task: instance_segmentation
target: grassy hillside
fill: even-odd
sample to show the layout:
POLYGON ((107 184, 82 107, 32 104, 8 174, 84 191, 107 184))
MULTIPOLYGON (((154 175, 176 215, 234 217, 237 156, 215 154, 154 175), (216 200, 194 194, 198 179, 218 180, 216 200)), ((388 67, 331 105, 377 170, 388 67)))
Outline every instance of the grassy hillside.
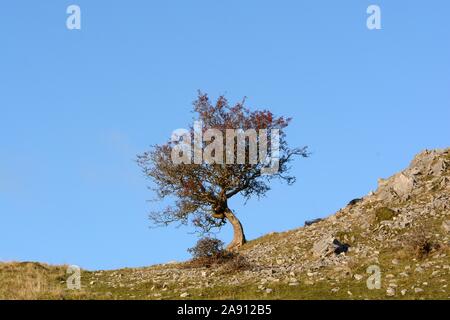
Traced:
POLYGON ((82 289, 69 291, 66 286, 66 266, 52 266, 36 263, 0 263, 0 298, 5 299, 450 299, 448 284, 450 279, 450 154, 448 150, 424 151, 415 157, 409 168, 385 180, 380 179, 378 189, 365 197, 352 202, 333 215, 309 226, 281 233, 273 233, 247 243, 239 252, 239 260, 235 259, 223 264, 206 267, 188 262, 110 271, 82 271, 81 276, 82 289), (369 289, 366 283, 371 274, 366 272, 370 266, 380 269, 381 288, 369 289), (336 241, 349 247, 347 252, 336 252, 336 241))

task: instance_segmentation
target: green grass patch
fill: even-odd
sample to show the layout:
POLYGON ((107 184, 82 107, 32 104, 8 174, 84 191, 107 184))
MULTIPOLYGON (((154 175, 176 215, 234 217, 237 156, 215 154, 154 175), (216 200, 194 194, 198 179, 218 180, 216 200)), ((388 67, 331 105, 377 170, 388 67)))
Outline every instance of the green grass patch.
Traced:
POLYGON ((375 210, 375 218, 377 223, 379 223, 383 221, 388 221, 393 219, 397 214, 395 211, 387 207, 382 207, 375 210))

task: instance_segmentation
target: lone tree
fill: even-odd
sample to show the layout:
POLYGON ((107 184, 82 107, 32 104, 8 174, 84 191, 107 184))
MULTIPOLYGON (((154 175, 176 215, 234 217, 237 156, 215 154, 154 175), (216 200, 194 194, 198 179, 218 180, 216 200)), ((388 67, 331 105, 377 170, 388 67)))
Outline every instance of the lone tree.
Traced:
POLYGON ((213 103, 206 94, 199 92, 198 98, 193 104, 196 124, 183 131, 172 133, 172 140, 162 145, 153 145, 150 151, 138 155, 137 161, 143 172, 153 183, 153 188, 159 200, 168 199, 173 201, 175 205, 170 205, 160 211, 151 212, 149 216, 154 224, 165 226, 176 221, 186 224, 190 222, 206 234, 214 228, 220 228, 228 221, 232 224, 234 232, 233 240, 227 247, 228 251, 238 248, 247 241, 240 221, 228 206, 228 199, 239 194, 246 200, 253 196, 262 197, 270 190, 269 182, 274 179, 279 179, 291 184, 295 182, 295 177, 288 175, 289 168, 288 163, 297 155, 307 157, 307 147, 290 149, 287 144, 284 130, 290 122, 291 118, 275 117, 269 110, 251 111, 244 106, 245 100, 231 106, 223 95, 213 103), (255 157, 256 145, 259 146, 259 161, 255 157), (199 122, 202 126, 199 133, 198 126, 199 122))

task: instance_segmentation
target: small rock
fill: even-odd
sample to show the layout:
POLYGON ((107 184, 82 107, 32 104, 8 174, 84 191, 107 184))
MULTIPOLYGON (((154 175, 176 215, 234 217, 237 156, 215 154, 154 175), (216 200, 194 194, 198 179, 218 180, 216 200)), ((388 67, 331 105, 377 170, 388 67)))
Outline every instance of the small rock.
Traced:
POLYGON ((424 271, 422 267, 418 267, 414 270, 416 271, 414 272, 421 273, 424 271))
POLYGON ((404 296, 407 292, 406 288, 405 290, 404 288, 402 291, 401 289, 401 294, 404 296))
POLYGON ((189 293, 185 292, 184 292, 181 294, 180 295, 181 298, 185 298, 189 296, 189 293))
POLYGON ((273 289, 269 288, 268 288, 264 290, 266 291, 265 292, 269 294, 273 292, 273 289))
POLYGON ((354 277, 357 281, 360 281, 363 277, 363 276, 359 274, 355 274, 354 277))
POLYGON ((424 291, 423 289, 419 288, 415 288, 414 291, 416 293, 420 293, 424 291))
POLYGON ((445 220, 444 222, 443 220, 442 227, 445 230, 443 231, 450 232, 450 220, 445 220))
POLYGON ((395 292, 395 288, 391 287, 388 287, 386 291, 387 296, 395 296, 396 290, 395 292))

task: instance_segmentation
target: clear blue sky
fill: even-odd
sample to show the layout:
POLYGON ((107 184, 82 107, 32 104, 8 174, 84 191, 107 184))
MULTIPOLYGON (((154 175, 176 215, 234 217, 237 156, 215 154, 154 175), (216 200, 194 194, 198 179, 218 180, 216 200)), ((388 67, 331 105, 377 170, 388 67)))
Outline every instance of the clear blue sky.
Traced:
MULTIPOLYGON (((276 184, 266 199, 250 201, 245 207, 238 198, 230 204, 242 219, 247 235, 251 239, 272 231, 281 231, 301 226, 305 219, 328 216, 351 200, 376 188, 377 177, 386 177, 407 166, 413 155, 425 148, 447 147, 450 143, 450 1, 401 1, 359 0, 335 1, 190 0, 186 1, 39 1, 3 0, 0 6, 0 260, 34 260, 57 264, 70 262, 92 270, 144 265, 188 258, 187 250, 197 239, 190 228, 149 229, 147 214, 151 207, 147 183, 134 163, 135 155, 147 149, 149 145, 166 141, 174 129, 187 126, 191 119, 190 109, 198 88, 215 96, 225 93, 232 102, 247 96, 249 107, 270 108, 277 114, 295 117, 288 133, 291 146, 309 145, 313 156, 295 161, 293 173, 299 178, 293 187, 276 184), (82 30, 68 31, 65 26, 67 5, 78 4, 82 11, 82 30), (371 4, 381 5, 383 30, 369 31, 366 27, 366 9, 371 4)), ((227 242, 232 232, 227 228, 218 236, 227 242)))

